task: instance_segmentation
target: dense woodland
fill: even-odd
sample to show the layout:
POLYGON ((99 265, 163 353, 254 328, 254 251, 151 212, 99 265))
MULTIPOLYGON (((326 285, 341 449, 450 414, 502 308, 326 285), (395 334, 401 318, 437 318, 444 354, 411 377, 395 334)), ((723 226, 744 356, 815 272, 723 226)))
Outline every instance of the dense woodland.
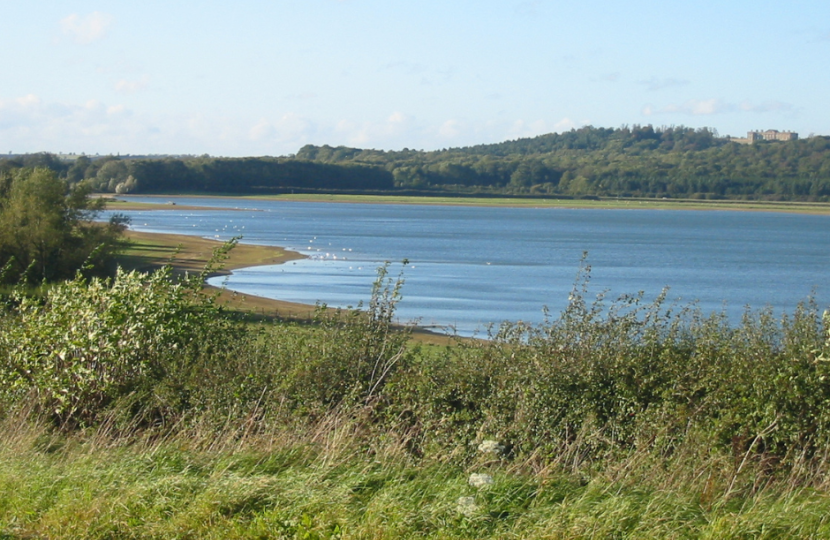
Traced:
POLYGON ((110 156, 92 158, 84 156, 70 162, 47 153, 0 159, 0 173, 21 167, 48 166, 71 184, 85 180, 97 191, 128 193, 192 192, 233 193, 336 192, 391 192, 411 194, 508 195, 574 197, 648 197, 830 201, 830 137, 813 137, 788 142, 764 141, 742 145, 707 128, 634 126, 615 129, 586 127, 559 134, 551 134, 500 143, 427 152, 407 149, 392 151, 306 145, 291 157, 234 158, 194 157, 139 158, 110 156))

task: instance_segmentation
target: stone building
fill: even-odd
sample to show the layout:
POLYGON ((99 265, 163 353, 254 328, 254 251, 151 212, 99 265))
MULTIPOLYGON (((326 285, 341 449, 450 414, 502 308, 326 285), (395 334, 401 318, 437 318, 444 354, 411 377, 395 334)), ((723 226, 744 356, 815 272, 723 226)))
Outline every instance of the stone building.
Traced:
POLYGON ((780 132, 777 130, 767 130, 765 131, 749 131, 747 135, 748 142, 752 142, 760 140, 777 141, 783 141, 798 140, 798 133, 787 131, 780 132))

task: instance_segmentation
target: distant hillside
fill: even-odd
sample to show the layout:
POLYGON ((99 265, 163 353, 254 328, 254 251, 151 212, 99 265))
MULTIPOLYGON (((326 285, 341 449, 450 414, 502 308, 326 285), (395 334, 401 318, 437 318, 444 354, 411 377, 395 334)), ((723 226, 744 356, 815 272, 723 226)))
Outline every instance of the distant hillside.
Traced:
POLYGON ((615 129, 586 127, 565 132, 484 145, 425 152, 407 149, 393 151, 306 145, 291 157, 234 158, 188 157, 146 158, 106 156, 95 160, 82 156, 69 163, 50 154, 36 154, 0 160, 0 173, 9 168, 35 166, 51 167, 71 182, 89 180, 99 191, 124 192, 183 192, 270 193, 290 191, 339 192, 383 192, 436 194, 581 197, 592 196, 631 197, 668 197, 830 201, 830 136, 789 141, 762 141, 741 145, 710 130, 679 127, 632 126, 615 129))
POLYGON ((406 150, 395 152, 324 146, 305 146, 297 154, 297 159, 336 164, 357 164, 379 166, 393 173, 396 188, 435 189, 462 191, 489 191, 510 194, 525 194, 721 198, 747 198, 789 200, 830 200, 830 136, 783 142, 760 141, 750 145, 743 145, 718 136, 713 130, 676 127, 656 129, 651 126, 634 126, 615 129, 587 127, 559 134, 550 134, 500 143, 428 152, 406 150))

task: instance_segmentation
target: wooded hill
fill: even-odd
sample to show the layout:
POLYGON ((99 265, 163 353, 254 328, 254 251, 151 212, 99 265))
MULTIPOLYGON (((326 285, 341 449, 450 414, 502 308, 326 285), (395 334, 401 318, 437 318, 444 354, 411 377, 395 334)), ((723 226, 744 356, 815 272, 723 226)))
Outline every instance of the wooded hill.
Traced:
POLYGON ((292 157, 233 158, 189 157, 151 159, 109 156, 95 159, 80 157, 70 164, 45 153, 0 160, 0 172, 17 167, 48 166, 72 182, 88 179, 96 190, 127 193, 178 192, 258 193, 305 192, 388 192, 429 195, 434 194, 587 197, 651 197, 830 201, 830 137, 814 137, 791 141, 763 141, 741 145, 706 128, 634 126, 615 129, 586 127, 559 134, 551 134, 493 144, 426 152, 407 149, 392 151, 340 147, 305 145, 292 157))

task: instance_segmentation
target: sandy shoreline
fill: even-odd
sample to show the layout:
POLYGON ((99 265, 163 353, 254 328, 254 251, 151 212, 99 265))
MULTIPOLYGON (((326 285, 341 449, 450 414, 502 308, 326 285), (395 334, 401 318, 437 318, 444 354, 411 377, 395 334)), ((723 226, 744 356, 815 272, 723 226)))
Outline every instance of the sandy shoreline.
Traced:
MULTIPOLYGON (((151 271, 169 263, 177 274, 201 272, 212 256, 215 249, 223 245, 219 241, 193 236, 164 233, 152 233, 128 230, 126 236, 133 246, 118 261, 129 270, 151 271)), ((246 244, 237 244, 219 270, 210 275, 227 275, 236 269, 248 267, 281 264, 306 257, 302 254, 277 247, 246 244)), ((313 313, 315 307, 307 305, 242 294, 232 290, 222 290, 220 297, 221 301, 229 303, 231 308, 264 315, 291 318, 306 318, 313 313)), ((218 288, 207 286, 213 290, 218 288)))
MULTIPOLYGON (((166 264, 171 264, 176 274, 200 273, 212 256, 214 250, 222 245, 220 241, 193 236, 164 233, 152 233, 128 230, 125 235, 131 244, 130 248, 118 258, 119 264, 127 270, 152 271, 166 264)), ((218 291, 219 301, 230 309, 260 317, 296 320, 308 320, 315 314, 316 306, 261 297, 206 285, 206 289, 218 291)), ((219 270, 211 275, 227 275, 236 269, 257 266, 282 264, 307 257, 300 253, 273 246, 237 244, 219 270)), ((419 341, 437 344, 449 344, 453 338, 421 328, 416 328, 412 335, 419 341)))

